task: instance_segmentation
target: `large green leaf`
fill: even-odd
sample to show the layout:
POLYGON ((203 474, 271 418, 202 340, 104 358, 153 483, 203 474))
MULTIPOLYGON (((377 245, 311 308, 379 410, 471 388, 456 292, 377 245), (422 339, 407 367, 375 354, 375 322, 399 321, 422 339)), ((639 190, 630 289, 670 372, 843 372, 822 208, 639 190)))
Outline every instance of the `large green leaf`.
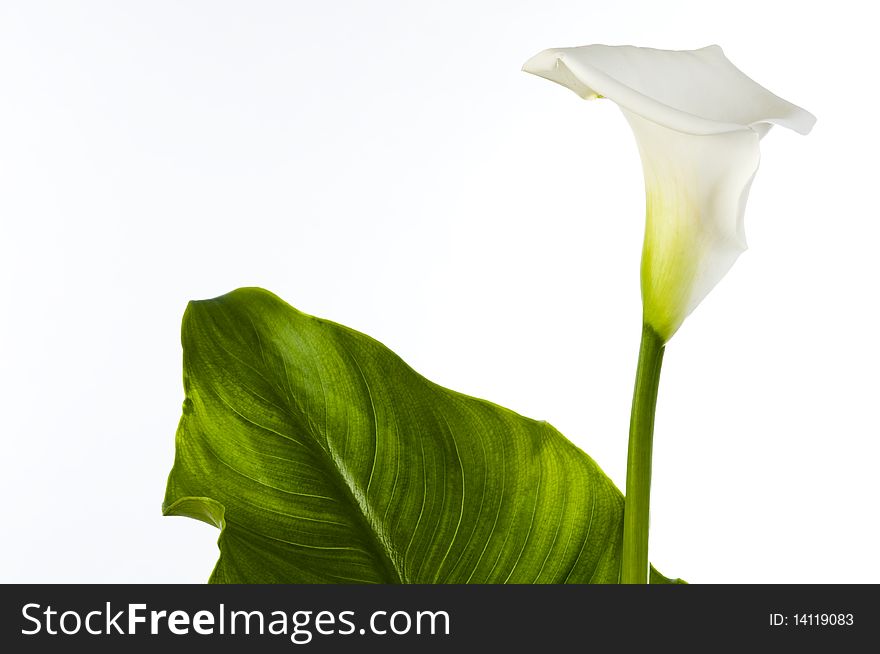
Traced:
MULTIPOLYGON (((420 376, 380 343, 351 329, 301 313, 267 291, 252 288, 189 304, 182 326, 185 401, 163 508, 165 514, 190 516, 220 527, 219 558, 211 582, 530 583, 617 582, 624 502, 620 492, 591 459, 547 423, 527 419, 507 409, 442 388, 420 376)), ((669 581, 654 572, 654 583, 669 581)))

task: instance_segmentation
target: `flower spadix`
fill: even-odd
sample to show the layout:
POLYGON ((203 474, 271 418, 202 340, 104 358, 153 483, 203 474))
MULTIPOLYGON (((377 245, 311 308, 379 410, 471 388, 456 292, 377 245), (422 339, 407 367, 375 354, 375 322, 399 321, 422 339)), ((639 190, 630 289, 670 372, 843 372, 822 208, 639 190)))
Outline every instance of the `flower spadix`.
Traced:
POLYGON ((691 51, 671 51, 625 46, 592 45, 579 47, 545 50, 525 63, 524 70, 563 85, 586 99, 609 98, 619 105, 635 134, 643 165, 647 200, 646 227, 641 269, 641 285, 645 322, 666 342, 685 319, 730 268, 746 246, 743 217, 749 189, 760 162, 759 141, 775 123, 806 135, 816 120, 810 113, 780 98, 747 77, 726 58, 718 45, 691 51))

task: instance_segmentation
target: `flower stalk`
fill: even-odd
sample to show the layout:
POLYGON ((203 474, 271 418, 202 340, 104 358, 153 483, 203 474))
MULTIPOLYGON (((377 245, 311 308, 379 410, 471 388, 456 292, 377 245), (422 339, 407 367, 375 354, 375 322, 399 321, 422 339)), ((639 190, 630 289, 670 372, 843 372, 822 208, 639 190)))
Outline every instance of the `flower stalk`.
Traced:
POLYGON ((664 342, 649 324, 643 324, 631 415, 628 450, 621 575, 621 584, 647 584, 649 577, 648 543, 650 494, 654 421, 661 367, 665 346, 664 342))

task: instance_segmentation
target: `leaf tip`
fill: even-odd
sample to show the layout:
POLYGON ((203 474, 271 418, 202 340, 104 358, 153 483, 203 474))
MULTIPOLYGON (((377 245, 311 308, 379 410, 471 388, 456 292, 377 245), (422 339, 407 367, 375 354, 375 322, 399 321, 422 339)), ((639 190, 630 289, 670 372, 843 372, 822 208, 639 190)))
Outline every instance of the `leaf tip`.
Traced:
POLYGON ((222 531, 225 527, 225 506, 212 498, 187 496, 163 503, 162 510, 164 516, 180 516, 196 519, 216 527, 222 531))

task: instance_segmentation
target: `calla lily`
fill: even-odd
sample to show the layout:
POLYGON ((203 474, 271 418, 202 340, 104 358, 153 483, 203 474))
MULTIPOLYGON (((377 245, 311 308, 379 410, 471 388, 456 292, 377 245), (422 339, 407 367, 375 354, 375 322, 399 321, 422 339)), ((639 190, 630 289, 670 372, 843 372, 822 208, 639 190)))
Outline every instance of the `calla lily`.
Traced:
POLYGON ((524 70, 557 82, 587 99, 606 97, 618 103, 635 134, 644 169, 647 215, 641 270, 643 326, 630 423, 620 581, 624 583, 646 583, 648 579, 648 535, 654 418, 664 346, 690 313, 726 273, 746 246, 743 219, 748 192, 760 161, 759 141, 776 123, 806 135, 816 120, 811 114, 771 93, 738 70, 716 45, 693 51, 668 51, 626 46, 595 45, 543 51, 524 64, 524 70))
POLYGON ((811 114, 775 95, 746 76, 729 61, 717 45, 691 51, 671 51, 625 46, 592 45, 580 47, 545 50, 525 63, 524 70, 563 85, 586 99, 609 98, 619 105, 635 133, 643 165, 646 186, 647 214, 641 273, 644 320, 665 343, 747 247, 742 221, 750 185, 760 162, 759 142, 774 123, 806 135, 816 120, 811 114))

